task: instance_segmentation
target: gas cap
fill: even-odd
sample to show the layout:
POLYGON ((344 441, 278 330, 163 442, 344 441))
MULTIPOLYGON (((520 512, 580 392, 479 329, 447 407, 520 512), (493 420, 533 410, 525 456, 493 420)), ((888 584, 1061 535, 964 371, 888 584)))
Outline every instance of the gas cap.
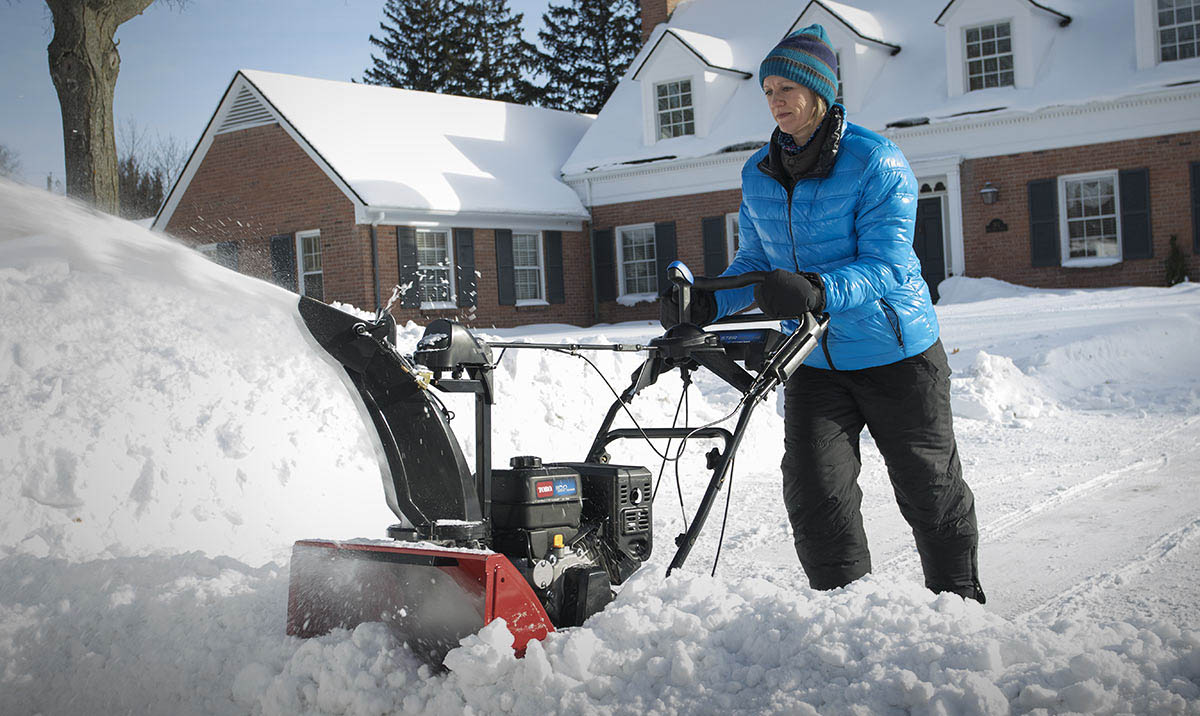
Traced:
POLYGON ((539 560, 534 563, 532 572, 533 582, 536 587, 540 589, 544 589, 548 587, 553 579, 553 567, 547 560, 539 560))
POLYGON ((527 456, 515 456, 510 459, 510 467, 514 469, 534 469, 542 467, 542 459, 537 456, 525 455, 527 456))

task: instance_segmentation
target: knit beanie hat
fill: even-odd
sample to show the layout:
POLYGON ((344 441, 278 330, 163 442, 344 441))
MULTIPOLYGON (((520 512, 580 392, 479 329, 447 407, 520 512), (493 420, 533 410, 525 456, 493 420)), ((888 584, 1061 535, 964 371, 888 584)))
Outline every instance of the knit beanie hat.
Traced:
POLYGON ((790 80, 808 88, 826 101, 827 106, 832 106, 835 101, 838 83, 837 76, 837 57, 824 28, 819 24, 812 24, 790 34, 771 50, 761 64, 759 73, 760 83, 768 76, 775 75, 790 80))

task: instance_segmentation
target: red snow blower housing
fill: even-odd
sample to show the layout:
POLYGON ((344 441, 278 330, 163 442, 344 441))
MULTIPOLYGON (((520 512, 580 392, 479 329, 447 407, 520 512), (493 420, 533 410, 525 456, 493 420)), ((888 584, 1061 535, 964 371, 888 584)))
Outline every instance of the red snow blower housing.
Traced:
MULTIPOLYGON (((386 312, 369 322, 306 297, 300 299, 299 314, 317 343, 344 368, 376 430, 387 465, 383 480, 386 503, 401 521, 387 529, 388 540, 302 540, 294 544, 290 573, 287 634, 308 637, 370 621, 384 622, 417 653, 436 664, 465 637, 496 618, 505 619, 518 651, 557 628, 579 625, 613 599, 612 586, 621 584, 651 555, 653 483, 646 467, 609 464, 608 444, 623 439, 714 438, 724 445, 709 452, 710 483, 694 519, 676 540, 677 550, 668 572, 682 566, 721 487, 754 407, 802 363, 824 332, 828 319, 805 316, 799 329, 787 337, 775 329, 705 331, 690 322, 690 286, 714 290, 749 285, 763 279, 759 273, 713 279, 693 278, 685 265, 675 261, 667 271, 679 298, 682 322, 648 344, 552 344, 483 342, 463 326, 443 319, 431 322, 410 358, 394 348, 394 322, 386 312), (513 456, 507 469, 491 468, 491 407, 494 403, 492 347, 542 349, 576 354, 585 350, 645 352, 648 356, 608 411, 583 462, 544 463, 539 456, 513 456), (628 403, 667 370, 681 369, 686 390, 692 371, 703 365, 743 392, 735 432, 715 426, 613 429, 611 424, 628 403), (448 422, 452 415, 433 391, 475 395, 475 465, 472 471, 448 422)), ((763 320, 757 315, 726 322, 763 320)))

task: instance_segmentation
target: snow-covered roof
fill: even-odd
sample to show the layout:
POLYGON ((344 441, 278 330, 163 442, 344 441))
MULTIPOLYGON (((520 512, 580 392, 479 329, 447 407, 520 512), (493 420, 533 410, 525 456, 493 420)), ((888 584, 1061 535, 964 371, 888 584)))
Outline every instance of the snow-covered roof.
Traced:
POLYGON ((562 169, 568 177, 658 158, 680 160, 709 156, 750 143, 765 141, 774 127, 763 100, 756 71, 763 57, 798 20, 831 13, 848 26, 847 32, 867 40, 904 48, 893 56, 874 45, 886 58, 864 91, 861 106, 850 109, 849 120, 879 132, 898 121, 916 117, 932 124, 962 122, 980 113, 1021 114, 1063 105, 1072 106, 1157 93, 1200 79, 1200 59, 1162 63, 1139 70, 1135 25, 1135 3, 1130 0, 1054 0, 1053 6, 1022 0, 1011 0, 1014 7, 1029 5, 1053 33, 1046 52, 1033 55, 1032 86, 978 90, 950 96, 947 74, 961 68, 947 68, 946 28, 935 23, 947 7, 946 0, 842 0, 812 0, 802 6, 799 19, 795 0, 758 0, 749 3, 726 0, 686 0, 679 5, 668 23, 658 26, 630 68, 642 66, 664 32, 693 33, 725 40, 731 66, 755 70, 753 79, 724 78, 720 81, 737 83, 703 135, 688 135, 646 143, 642 82, 656 79, 627 74, 562 169), (1069 26, 1061 27, 1061 17, 1073 18, 1069 26))
POLYGON ((485 215, 546 216, 580 220, 589 217, 575 192, 560 180, 561 165, 595 118, 566 112, 494 101, 252 70, 239 71, 204 135, 278 121, 285 126, 359 209, 428 212, 437 215, 485 215))

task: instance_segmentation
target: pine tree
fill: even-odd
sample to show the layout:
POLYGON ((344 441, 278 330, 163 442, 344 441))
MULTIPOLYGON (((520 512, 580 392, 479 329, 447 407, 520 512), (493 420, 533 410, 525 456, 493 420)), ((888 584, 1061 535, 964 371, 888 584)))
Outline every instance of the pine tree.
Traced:
POLYGON ((545 89, 545 102, 548 106, 588 113, 597 113, 611 94, 640 46, 640 22, 637 3, 633 0, 569 0, 566 6, 551 5, 543 17, 544 28, 538 33, 546 50, 542 57, 542 69, 548 79, 545 89))
POLYGON ((519 103, 530 103, 538 98, 540 91, 528 78, 529 73, 537 68, 540 59, 536 47, 522 38, 523 13, 513 13, 508 6, 508 0, 463 0, 459 3, 461 10, 460 34, 463 52, 470 58, 461 95, 519 103))
POLYGON ((163 172, 159 169, 143 169, 138 160, 132 156, 128 156, 118 161, 118 190, 120 209, 120 215, 124 218, 133 220, 147 218, 156 215, 164 199, 165 183, 163 172))
POLYGON ((454 45, 459 39, 458 3, 448 0, 386 0, 384 8, 385 21, 380 23, 381 37, 369 36, 369 41, 383 52, 382 58, 372 54, 373 66, 364 72, 363 81, 372 84, 424 91, 454 93, 463 87, 462 79, 467 62, 454 45))

